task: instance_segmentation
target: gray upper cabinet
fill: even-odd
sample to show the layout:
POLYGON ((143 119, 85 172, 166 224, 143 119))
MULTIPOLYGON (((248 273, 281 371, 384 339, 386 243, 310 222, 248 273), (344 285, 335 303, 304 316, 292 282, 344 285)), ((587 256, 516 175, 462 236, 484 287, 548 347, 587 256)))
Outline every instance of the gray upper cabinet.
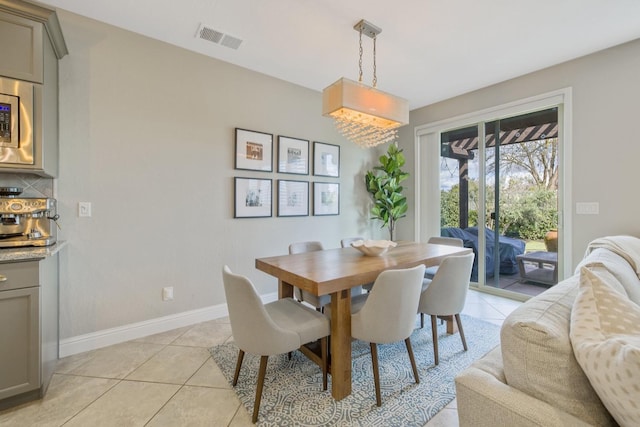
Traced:
POLYGON ((3 12, 0 12, 0 40, 7 41, 2 47, 0 53, 0 75, 38 83, 44 83, 43 68, 43 24, 29 19, 3 12))

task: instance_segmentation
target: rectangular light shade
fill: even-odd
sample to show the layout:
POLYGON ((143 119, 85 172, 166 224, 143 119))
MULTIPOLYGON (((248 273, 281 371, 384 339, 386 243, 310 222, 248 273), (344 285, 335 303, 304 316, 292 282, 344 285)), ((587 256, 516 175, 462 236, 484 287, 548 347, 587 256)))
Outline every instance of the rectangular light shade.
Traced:
POLYGON ((386 129, 393 129, 409 123, 409 112, 408 101, 399 97, 389 94, 355 81, 342 78, 323 90, 323 115, 335 118, 346 118, 351 121, 359 122, 386 129))

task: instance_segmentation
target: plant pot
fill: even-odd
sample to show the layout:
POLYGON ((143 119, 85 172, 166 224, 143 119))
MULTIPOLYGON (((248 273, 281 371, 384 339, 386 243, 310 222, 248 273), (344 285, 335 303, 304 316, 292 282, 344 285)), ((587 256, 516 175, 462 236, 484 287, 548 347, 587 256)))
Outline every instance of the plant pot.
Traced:
POLYGON ((546 248, 548 252, 557 252, 558 250, 558 233, 557 229, 552 229, 546 233, 544 237, 544 241, 546 248))

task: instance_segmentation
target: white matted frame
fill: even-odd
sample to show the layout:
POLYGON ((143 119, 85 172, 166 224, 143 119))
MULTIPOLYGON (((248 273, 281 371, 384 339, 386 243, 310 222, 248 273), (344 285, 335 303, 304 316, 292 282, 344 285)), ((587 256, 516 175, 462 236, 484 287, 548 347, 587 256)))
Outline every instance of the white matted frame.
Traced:
POLYGON ((339 177, 340 167, 340 146, 336 145, 319 142, 314 142, 314 175, 318 176, 335 177, 339 177))
POLYGON ((234 195, 235 199, 234 206, 234 218, 247 218, 268 217, 272 217, 272 204, 273 192, 271 179, 235 177, 234 182, 234 195))
POLYGON ((339 215, 340 211, 340 183, 318 182, 313 182, 313 214, 317 216, 328 215, 339 215))
POLYGON ((278 136, 278 163, 277 172, 282 173, 296 174, 305 175, 309 175, 309 141, 301 139, 283 136, 278 136))
POLYGON ((273 172, 273 135, 266 133, 237 128, 235 130, 235 169, 244 170, 251 170, 269 172, 273 172))
POLYGON ((309 216, 309 182, 305 181, 282 180, 278 180, 278 217, 291 216, 309 216))

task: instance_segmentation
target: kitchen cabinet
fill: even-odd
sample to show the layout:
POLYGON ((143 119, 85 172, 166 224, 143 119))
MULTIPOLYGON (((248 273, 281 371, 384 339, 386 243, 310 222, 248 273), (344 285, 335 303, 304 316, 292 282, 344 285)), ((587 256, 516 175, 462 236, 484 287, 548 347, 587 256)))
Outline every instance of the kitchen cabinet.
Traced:
POLYGON ((0 262, 0 350, 0 410, 43 396, 55 367, 58 357, 58 255, 54 255, 38 260, 28 260, 20 262, 0 262))
MULTIPOLYGON (((0 169, 5 172, 25 172, 55 178, 58 173, 58 61, 68 53, 59 22, 55 11, 38 5, 20 0, 0 0, 0 40, 12 42, 0 43, 0 76, 20 81, 33 83, 33 104, 32 111, 27 111, 33 130, 33 141, 24 146, 34 145, 28 161, 20 162, 7 161, 5 156, 0 156, 0 169)), ((6 144, 1 146, 0 150, 10 150, 6 144)), ((27 131, 19 130, 18 134, 27 131)))

